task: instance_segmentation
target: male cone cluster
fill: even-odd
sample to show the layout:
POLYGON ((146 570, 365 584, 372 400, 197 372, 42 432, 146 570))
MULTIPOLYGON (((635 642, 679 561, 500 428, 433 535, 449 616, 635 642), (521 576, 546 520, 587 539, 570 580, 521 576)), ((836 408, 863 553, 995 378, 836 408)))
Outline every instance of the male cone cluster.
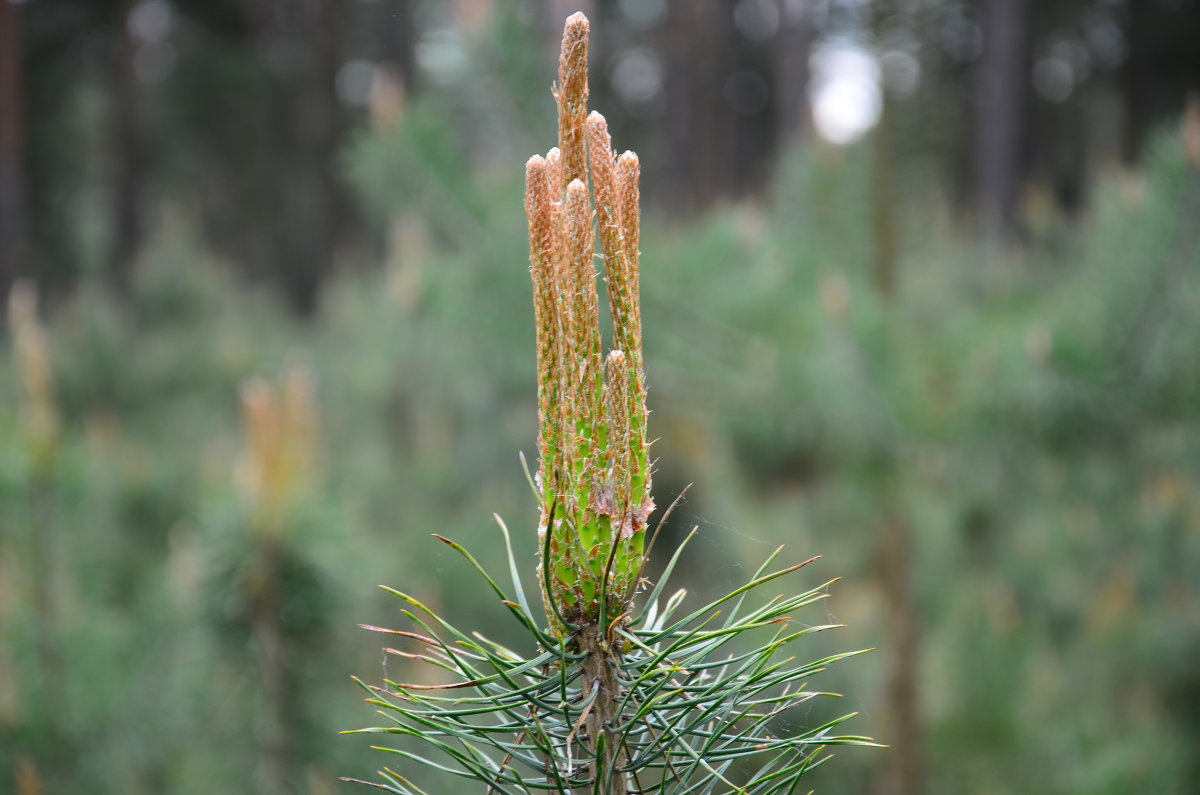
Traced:
POLYGON ((587 53, 589 22, 578 12, 566 20, 555 96, 558 109, 558 146, 526 164, 526 196, 537 340, 540 463, 537 482, 541 499, 539 538, 548 551, 540 575, 550 625, 558 632, 580 627, 606 629, 627 615, 643 563, 647 518, 653 509, 641 336, 639 285, 639 160, 632 151, 615 156, 605 120, 597 111, 588 114, 587 53), (596 263, 596 237, 600 242, 614 347, 605 357, 602 350, 596 263))

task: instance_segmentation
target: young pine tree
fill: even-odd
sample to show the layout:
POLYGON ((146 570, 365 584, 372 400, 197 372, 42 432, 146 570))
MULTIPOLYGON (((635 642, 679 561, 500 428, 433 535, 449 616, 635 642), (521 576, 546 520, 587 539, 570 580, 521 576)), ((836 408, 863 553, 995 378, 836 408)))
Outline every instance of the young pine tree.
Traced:
MULTIPOLYGON (((639 299, 639 160, 632 152, 614 155, 604 117, 587 109, 588 19, 577 13, 566 21, 555 97, 558 108, 558 146, 526 164, 526 195, 537 346, 540 465, 534 487, 540 503, 538 575, 546 622, 531 608, 509 545, 512 592, 503 590, 464 547, 438 536, 465 556, 528 634, 534 653, 526 656, 459 629, 411 596, 387 589, 404 601, 412 629, 366 628, 400 638, 405 646, 385 652, 442 669, 443 684, 396 683, 364 686, 391 725, 359 731, 407 736, 411 742, 384 749, 406 760, 408 767, 476 781, 483 793, 792 793, 803 773, 824 760, 827 745, 870 741, 834 733, 844 718, 797 732, 784 731, 779 716, 821 694, 805 688, 806 679, 845 654, 803 664, 780 653, 788 643, 827 626, 794 629, 788 619, 794 611, 823 598, 825 585, 798 595, 751 601, 760 586, 794 572, 804 563, 768 573, 778 549, 745 584, 710 604, 680 614, 685 592, 660 600, 682 549, 676 550, 657 583, 639 600, 648 552, 648 523, 653 510, 639 299), (596 267, 598 237, 612 331, 612 350, 603 354, 596 267)), ((360 782, 395 793, 426 793, 409 776, 385 766, 378 782, 360 782)))

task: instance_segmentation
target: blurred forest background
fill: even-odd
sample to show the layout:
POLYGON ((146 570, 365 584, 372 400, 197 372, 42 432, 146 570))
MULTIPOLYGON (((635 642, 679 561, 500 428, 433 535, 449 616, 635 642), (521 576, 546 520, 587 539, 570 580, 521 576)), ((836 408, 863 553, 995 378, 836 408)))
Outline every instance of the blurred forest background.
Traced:
POLYGON ((825 607, 798 621, 849 625, 803 642, 799 656, 876 647, 830 672, 820 686, 847 694, 837 705, 891 750, 847 750, 810 780, 819 793, 1196 793, 1200 776, 1200 107, 1200 3, 1168 0, 0 0, 0 293, 9 296, 0 365, 0 791, 7 793, 334 793, 380 764, 363 739, 335 733, 376 722, 348 676, 407 678, 359 622, 392 626, 399 609, 375 584, 395 585, 504 641, 503 610, 431 531, 453 537, 493 563, 502 548, 490 514, 505 517, 532 572, 536 507, 516 455, 535 453, 534 347, 522 182, 524 160, 555 140, 550 88, 563 18, 581 7, 593 20, 592 103, 644 165, 643 297, 659 506, 694 482, 665 532, 701 529, 686 561, 693 588, 707 595, 744 576, 779 542, 790 561, 823 554, 805 587, 841 575, 825 607))

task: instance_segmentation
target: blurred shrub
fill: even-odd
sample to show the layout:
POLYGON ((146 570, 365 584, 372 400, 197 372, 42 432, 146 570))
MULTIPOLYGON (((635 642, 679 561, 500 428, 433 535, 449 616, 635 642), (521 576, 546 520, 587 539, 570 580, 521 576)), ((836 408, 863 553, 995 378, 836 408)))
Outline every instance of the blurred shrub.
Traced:
MULTIPOLYGON (((887 565, 875 552, 884 505, 881 472, 894 467, 896 501, 915 534, 921 627, 920 688, 930 792, 1187 792, 1200 708, 1191 658, 1200 639, 1200 355, 1200 187, 1173 137, 1161 138, 1142 173, 1105 182, 1090 217, 1049 244, 1006 255, 957 237, 935 197, 909 196, 904 204, 899 298, 885 306, 870 285, 866 174, 861 151, 807 151, 784 163, 768 206, 732 206, 679 229, 647 219, 643 236, 643 309, 660 484, 698 484, 674 522, 702 526, 691 574, 699 591, 716 590, 776 541, 832 557, 855 585, 836 589, 830 610, 860 635, 841 644, 879 645, 880 595, 867 574, 887 565)), ((299 356, 312 365, 322 430, 282 576, 297 599, 296 708, 304 713, 293 789, 327 793, 332 772, 369 765, 360 743, 339 743, 333 732, 362 723, 340 679, 348 667, 372 673, 380 657, 352 624, 388 618, 371 584, 392 581, 454 612, 477 603, 428 531, 455 537, 484 557, 501 548, 488 515, 502 512, 530 560, 535 506, 515 454, 535 450, 533 338, 519 175, 462 156, 454 102, 429 103, 396 125, 367 135, 348 156, 349 170, 380 221, 386 267, 333 279, 312 324, 294 322, 274 298, 233 282, 177 220, 163 226, 142 260, 131 303, 123 306, 91 287, 44 314, 62 432, 53 466, 37 473, 26 453, 20 384, 0 378, 0 636, 0 748, 0 790, 57 793, 92 788, 122 793, 244 791, 262 778, 263 734, 248 708, 265 698, 247 639, 245 506, 233 480, 243 446, 237 395, 246 377, 273 376, 299 356)), ((836 672, 856 694, 879 688, 881 654, 836 672)), ((16 373, 6 344, 0 371, 16 373)), ((498 139, 520 147, 519 130, 498 139)))

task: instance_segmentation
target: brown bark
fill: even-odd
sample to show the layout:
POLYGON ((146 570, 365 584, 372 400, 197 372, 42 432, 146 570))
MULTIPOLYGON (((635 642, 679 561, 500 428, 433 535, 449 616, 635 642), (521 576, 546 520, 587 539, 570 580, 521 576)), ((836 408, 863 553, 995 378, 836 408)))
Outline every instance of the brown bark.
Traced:
MULTIPOLYGON (((598 737, 605 734, 604 771, 591 770, 592 775, 601 775, 604 782, 600 790, 608 795, 622 795, 629 792, 629 775, 614 773, 614 769, 628 762, 627 756, 617 743, 615 735, 607 734, 607 727, 617 722, 622 690, 616 674, 621 660, 620 654, 605 640, 603 628, 592 625, 581 628, 577 641, 580 651, 587 654, 582 663, 583 694, 586 699, 595 690, 596 696, 581 729, 583 743, 594 758, 598 737)), ((589 785, 574 790, 577 795, 591 795, 593 787, 589 785)))

